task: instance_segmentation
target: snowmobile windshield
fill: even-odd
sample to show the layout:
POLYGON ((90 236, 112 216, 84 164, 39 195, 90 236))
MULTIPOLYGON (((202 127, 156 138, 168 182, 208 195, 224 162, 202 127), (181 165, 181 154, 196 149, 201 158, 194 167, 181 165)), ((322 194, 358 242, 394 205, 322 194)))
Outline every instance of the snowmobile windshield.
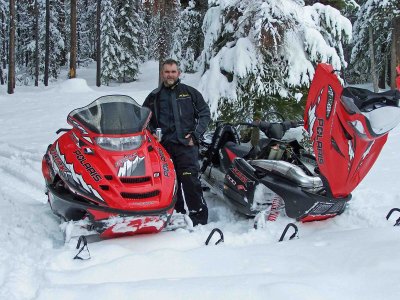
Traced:
POLYGON ((150 109, 140 106, 135 100, 128 96, 122 95, 109 95, 101 97, 84 107, 73 110, 68 116, 68 119, 73 118, 83 125, 87 129, 98 134, 110 134, 114 135, 127 134, 132 134, 140 132, 146 127, 151 113, 150 109))

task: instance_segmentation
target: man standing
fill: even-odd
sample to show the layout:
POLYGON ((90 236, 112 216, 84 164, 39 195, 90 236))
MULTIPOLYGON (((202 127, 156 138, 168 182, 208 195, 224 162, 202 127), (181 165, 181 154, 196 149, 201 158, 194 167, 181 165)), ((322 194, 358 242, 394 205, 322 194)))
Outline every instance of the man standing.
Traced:
POLYGON ((153 133, 156 128, 161 128, 162 132, 162 144, 170 155, 173 161, 176 171, 178 183, 178 196, 175 210, 180 213, 186 213, 187 209, 194 226, 207 223, 208 215, 208 210, 207 205, 203 197, 201 185, 198 175, 199 171, 198 154, 198 140, 206 129, 210 120, 210 110, 199 91, 187 85, 181 83, 179 78, 180 72, 177 61, 168 58, 162 65, 161 75, 162 83, 158 88, 151 92, 145 100, 143 106, 150 108, 152 112, 152 116, 149 125, 153 133))

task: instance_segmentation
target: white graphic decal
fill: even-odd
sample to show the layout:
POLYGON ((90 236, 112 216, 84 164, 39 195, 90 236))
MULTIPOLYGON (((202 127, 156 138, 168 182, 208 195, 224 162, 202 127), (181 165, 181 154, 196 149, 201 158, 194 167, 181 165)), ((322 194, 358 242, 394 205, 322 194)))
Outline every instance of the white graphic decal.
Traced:
POLYGON ((65 175, 71 177, 76 183, 90 194, 94 195, 97 198, 103 201, 104 203, 104 199, 101 196, 92 186, 87 184, 84 180, 81 174, 76 173, 74 169, 73 164, 68 164, 65 159, 65 156, 60 152, 58 142, 56 145, 56 149, 57 153, 61 160, 69 171, 69 172, 64 174, 67 174, 65 175))
POLYGON ((118 175, 120 177, 125 177, 134 176, 135 171, 138 166, 143 163, 144 157, 140 157, 135 154, 130 156, 126 156, 122 161, 117 162, 116 166, 119 166, 118 175))

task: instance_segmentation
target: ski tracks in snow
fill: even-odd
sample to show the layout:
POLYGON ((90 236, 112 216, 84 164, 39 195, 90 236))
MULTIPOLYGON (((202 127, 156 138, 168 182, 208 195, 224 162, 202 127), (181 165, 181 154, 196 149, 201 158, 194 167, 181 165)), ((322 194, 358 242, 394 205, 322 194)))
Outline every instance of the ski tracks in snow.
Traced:
POLYGON ((2 227, 0 234, 0 281, 0 299, 34 299, 40 285, 42 274, 42 269, 46 260, 46 254, 53 246, 53 242, 57 240, 58 235, 62 237, 59 233, 57 220, 51 215, 47 206, 44 191, 44 183, 41 179, 40 154, 30 152, 8 144, 0 143, 0 216, 2 227))

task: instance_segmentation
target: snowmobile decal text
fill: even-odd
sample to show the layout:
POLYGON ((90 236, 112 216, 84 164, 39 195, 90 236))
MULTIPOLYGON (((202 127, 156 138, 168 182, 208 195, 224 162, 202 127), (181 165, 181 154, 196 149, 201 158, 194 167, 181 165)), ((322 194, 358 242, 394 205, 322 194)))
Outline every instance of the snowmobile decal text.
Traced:
POLYGON ((317 152, 317 158, 319 163, 322 164, 324 163, 323 152, 323 144, 322 140, 323 136, 324 120, 319 118, 318 117, 317 123, 316 134, 317 152))
POLYGON ((55 147, 50 150, 50 154, 52 155, 53 159, 57 166, 60 171, 64 173, 69 171, 59 156, 57 152, 57 149, 55 147))
POLYGON ((249 179, 236 168, 232 168, 232 172, 237 176, 240 181, 246 185, 250 182, 251 182, 253 181, 249 181, 249 179))
POLYGON ((82 154, 80 150, 77 150, 73 152, 76 156, 77 160, 85 167, 87 171, 93 179, 97 182, 101 180, 102 178, 93 167, 90 163, 86 162, 86 157, 82 154))
POLYGON ((169 169, 168 164, 166 160, 165 156, 161 148, 158 148, 158 153, 159 151, 160 158, 163 163, 162 165, 164 176, 169 177, 169 169))

